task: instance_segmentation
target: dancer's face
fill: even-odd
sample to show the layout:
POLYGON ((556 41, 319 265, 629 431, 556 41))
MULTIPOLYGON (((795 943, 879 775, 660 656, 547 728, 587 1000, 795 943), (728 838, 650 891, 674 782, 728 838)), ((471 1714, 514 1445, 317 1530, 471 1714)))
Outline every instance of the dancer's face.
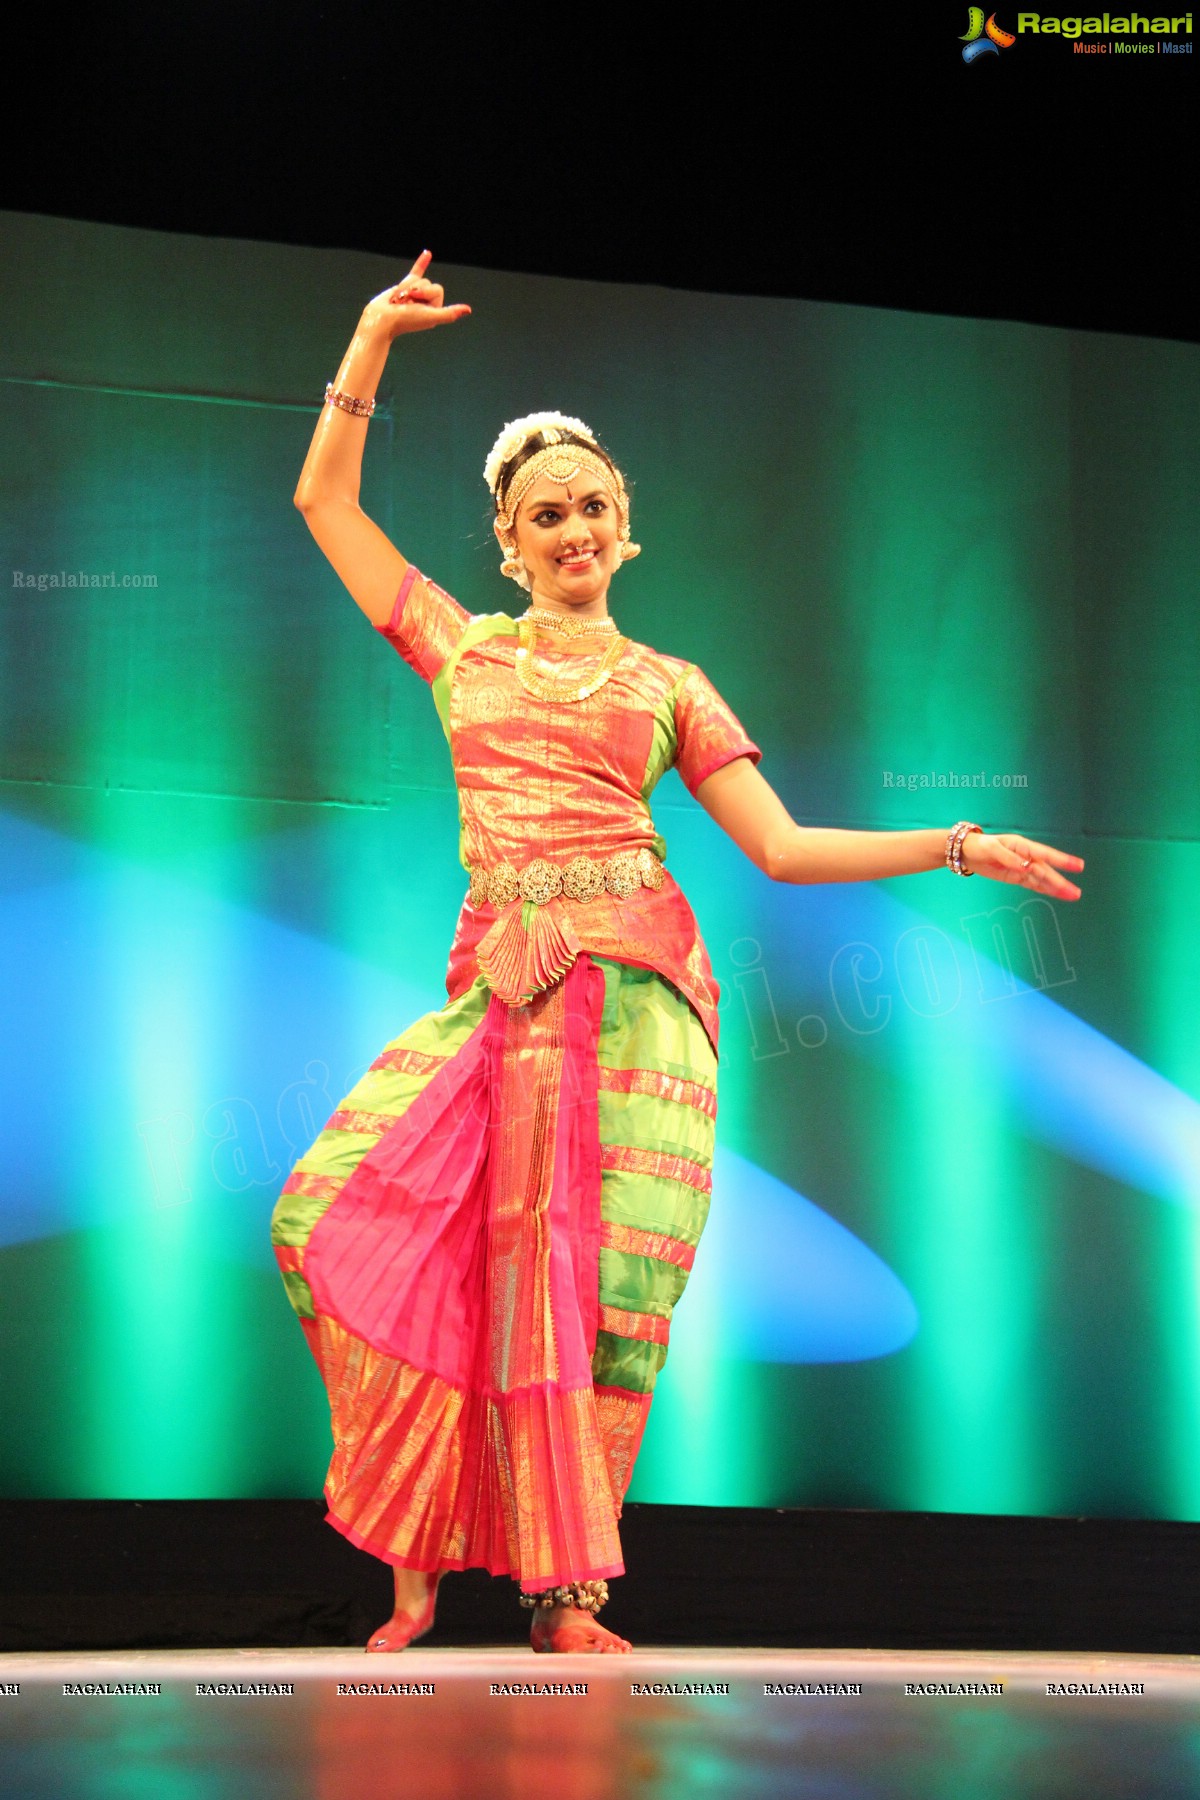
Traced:
POLYGON ((619 516, 613 495, 593 474, 583 471, 566 486, 540 476, 523 500, 514 523, 517 544, 532 582, 531 599, 534 603, 548 600, 580 607, 602 599, 620 561, 619 516))

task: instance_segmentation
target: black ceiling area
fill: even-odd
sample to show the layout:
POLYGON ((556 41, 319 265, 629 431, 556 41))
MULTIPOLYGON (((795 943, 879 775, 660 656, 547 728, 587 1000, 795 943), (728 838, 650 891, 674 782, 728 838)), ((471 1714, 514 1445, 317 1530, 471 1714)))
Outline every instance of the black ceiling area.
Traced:
POLYGON ((1196 340, 1193 258, 1196 79, 1191 55, 1084 55, 1062 38, 1022 35, 1010 49, 963 62, 964 4, 888 9, 624 9, 616 6, 404 7, 260 4, 237 12, 182 1, 169 7, 124 7, 32 19, 31 53, 12 65, 0 197, 3 208, 178 232, 253 238, 410 257, 427 244, 441 261, 527 272, 856 303, 1196 340))

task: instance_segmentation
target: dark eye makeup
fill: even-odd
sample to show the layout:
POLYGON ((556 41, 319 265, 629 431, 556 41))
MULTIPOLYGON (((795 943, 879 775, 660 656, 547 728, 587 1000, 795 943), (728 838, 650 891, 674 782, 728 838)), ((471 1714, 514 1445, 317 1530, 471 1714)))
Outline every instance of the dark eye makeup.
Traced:
MULTIPOLYGON (((554 508, 545 508, 532 515, 533 523, 540 525, 544 525, 560 520, 560 512, 554 508)), ((598 496, 587 502, 584 508, 585 513, 598 515, 607 511, 607 502, 598 496)))

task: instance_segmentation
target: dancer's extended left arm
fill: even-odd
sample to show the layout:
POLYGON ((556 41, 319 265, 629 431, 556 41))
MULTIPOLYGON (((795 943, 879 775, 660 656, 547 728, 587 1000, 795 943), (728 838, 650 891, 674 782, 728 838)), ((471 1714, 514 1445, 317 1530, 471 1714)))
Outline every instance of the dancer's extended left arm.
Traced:
MULTIPOLYGON (((890 831, 873 831, 801 826, 793 820, 781 800, 748 757, 739 756, 700 783, 695 794, 710 815, 756 865, 773 880, 797 884, 870 880, 934 870, 943 866, 950 826, 890 831)), ((962 844, 962 860, 969 871, 1065 900, 1079 900, 1082 891, 1059 870, 1082 871, 1085 860, 1017 833, 970 832, 962 844)))

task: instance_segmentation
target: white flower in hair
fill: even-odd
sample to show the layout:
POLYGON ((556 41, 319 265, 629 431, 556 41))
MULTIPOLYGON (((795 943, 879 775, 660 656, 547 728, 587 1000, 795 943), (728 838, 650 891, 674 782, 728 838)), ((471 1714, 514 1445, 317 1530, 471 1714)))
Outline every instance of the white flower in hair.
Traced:
POLYGON ((484 465, 484 478, 490 491, 495 494, 501 470, 531 436, 551 426, 580 435, 595 444, 596 439, 590 428, 579 419, 552 411, 529 414, 505 425, 498 436, 484 465))

